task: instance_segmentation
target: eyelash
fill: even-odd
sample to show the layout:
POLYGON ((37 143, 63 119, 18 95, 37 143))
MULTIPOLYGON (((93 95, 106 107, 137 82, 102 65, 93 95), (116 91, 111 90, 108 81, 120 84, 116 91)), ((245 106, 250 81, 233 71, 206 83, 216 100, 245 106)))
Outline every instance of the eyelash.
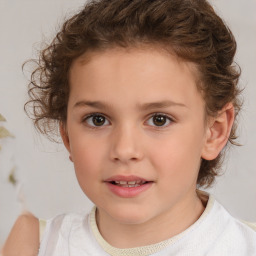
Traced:
MULTIPOLYGON (((153 125, 149 125, 157 129, 162 129, 169 126, 170 124, 174 122, 174 119, 168 115, 167 115, 163 113, 152 113, 147 120, 147 122, 152 118, 159 116, 166 118, 165 120, 166 120, 165 124, 161 126, 153 125), (166 123, 166 122, 168 122, 167 126, 166 123)), ((87 123, 85 124, 91 129, 100 129, 102 127, 107 126, 103 124, 104 125, 97 126, 88 124, 88 120, 91 118, 99 116, 99 117, 103 117, 105 119, 104 122, 104 124, 107 119, 108 121, 108 119, 104 114, 100 113, 92 113, 90 114, 85 116, 82 120, 83 123, 87 123)), ((108 122, 110 123, 109 120, 108 122)))

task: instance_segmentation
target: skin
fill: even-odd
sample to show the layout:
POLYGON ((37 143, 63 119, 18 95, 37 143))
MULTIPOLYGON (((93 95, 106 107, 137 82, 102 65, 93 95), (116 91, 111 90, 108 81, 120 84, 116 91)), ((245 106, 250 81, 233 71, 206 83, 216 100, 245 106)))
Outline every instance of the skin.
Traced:
POLYGON ((1 255, 6 256, 35 256, 38 254, 39 246, 39 220, 30 213, 25 213, 19 216, 14 225, 6 241, 4 246, 1 251, 1 255))
POLYGON ((232 105, 227 106, 228 111, 224 110, 223 120, 229 124, 224 128, 220 125, 221 115, 217 118, 205 122, 205 103, 196 86, 196 72, 195 67, 160 49, 121 49, 115 48, 104 52, 88 54, 77 59, 73 64, 70 71, 70 95, 68 105, 67 123, 61 130, 63 140, 74 164, 78 181, 85 194, 96 204, 98 209, 97 218, 99 229, 104 238, 112 245, 119 248, 128 248, 156 243, 169 238, 183 231, 197 220, 204 210, 202 203, 196 193, 196 184, 201 158, 210 159, 215 158, 226 143, 233 119, 232 105), (147 190, 135 197, 125 199, 114 194, 110 191, 105 181, 115 175, 135 175, 153 182, 151 187, 147 190), (152 117, 155 113, 168 116, 164 125, 156 127, 152 117), (89 116, 93 113, 99 115, 103 118, 103 123, 98 127, 89 116), (158 104, 145 107, 146 103, 167 102, 172 102, 168 105, 158 104), (101 104, 90 104, 97 101, 101 104))
MULTIPOLYGON (((204 207, 196 192, 196 184, 201 158, 209 160, 216 158, 227 142, 234 118, 234 108, 230 102, 214 117, 205 118, 205 103, 196 86, 196 70, 193 64, 182 61, 176 57, 158 48, 130 49, 122 49, 116 48, 101 52, 87 53, 73 62, 70 72, 70 95, 68 103, 67 123, 59 125, 63 141, 70 154, 70 158, 74 163, 75 170, 78 181, 83 191, 97 206, 97 223, 102 236, 112 245, 119 248, 128 248, 156 243, 172 237, 183 231, 195 222, 203 212, 204 207), (105 181, 115 175, 136 175, 152 182, 150 188, 136 196, 131 198, 121 198, 110 191, 105 181), (103 121, 100 126, 95 126, 93 119, 89 116, 93 113, 100 113, 103 121), (153 116, 155 114, 168 116, 161 126, 156 126, 153 116), (165 104, 144 105, 148 103, 164 102, 165 104), (90 104, 96 101, 101 104, 90 104)), ((35 255, 39 245, 38 232, 38 220, 31 215, 25 218, 19 218, 9 236, 3 250, 4 256, 13 255, 35 255)))

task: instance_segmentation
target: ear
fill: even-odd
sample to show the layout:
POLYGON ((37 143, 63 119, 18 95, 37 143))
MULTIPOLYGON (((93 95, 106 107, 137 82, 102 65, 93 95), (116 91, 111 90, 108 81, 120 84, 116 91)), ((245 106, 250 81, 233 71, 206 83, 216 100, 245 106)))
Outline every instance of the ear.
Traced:
POLYGON ((202 152, 202 156, 201 157, 206 160, 212 160, 216 158, 227 143, 231 130, 234 120, 235 113, 233 104, 231 103, 226 104, 221 111, 219 111, 218 115, 215 117, 210 118, 207 129, 206 134, 206 139, 204 147, 202 152))
POLYGON ((65 124, 61 123, 60 122, 59 128, 60 134, 62 138, 64 144, 69 153, 71 153, 70 147, 70 143, 68 135, 65 124))

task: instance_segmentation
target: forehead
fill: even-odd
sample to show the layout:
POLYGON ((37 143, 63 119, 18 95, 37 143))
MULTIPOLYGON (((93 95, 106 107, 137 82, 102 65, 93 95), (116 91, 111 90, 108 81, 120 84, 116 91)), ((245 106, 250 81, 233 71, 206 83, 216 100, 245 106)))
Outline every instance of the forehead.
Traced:
POLYGON ((142 100, 142 98, 152 100, 157 100, 165 95, 180 101, 186 101, 194 95, 198 97, 197 80, 197 71, 196 66, 192 63, 183 61, 171 52, 161 48, 151 47, 152 48, 115 48, 102 51, 97 51, 89 52, 81 56, 73 62, 70 71, 70 89, 71 95, 82 96, 82 91, 86 92, 87 97, 98 95, 103 96, 107 98, 116 100, 115 95, 129 97, 130 95, 134 99, 142 100))
POLYGON ((178 56, 172 48, 163 44, 159 43, 146 44, 138 43, 133 45, 125 47, 117 46, 108 46, 104 48, 89 50, 75 59, 72 63, 71 68, 72 68, 76 65, 85 65, 90 62, 94 62, 98 60, 102 57, 102 59, 105 57, 112 57, 119 56, 117 57, 127 56, 125 57, 132 56, 130 57, 137 56, 147 56, 151 55, 151 58, 154 54, 155 58, 157 55, 162 57, 169 58, 176 61, 177 65, 184 66, 190 69, 191 73, 192 71, 197 78, 198 76, 198 70, 196 64, 185 60, 178 56))

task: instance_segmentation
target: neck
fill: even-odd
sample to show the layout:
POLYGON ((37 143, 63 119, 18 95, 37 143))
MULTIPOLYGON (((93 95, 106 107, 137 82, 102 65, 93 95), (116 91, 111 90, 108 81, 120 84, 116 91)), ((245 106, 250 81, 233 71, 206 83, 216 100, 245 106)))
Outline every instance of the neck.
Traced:
POLYGON ((204 207, 196 192, 191 196, 186 196, 182 201, 171 207, 171 209, 153 218, 146 222, 138 224, 126 224, 115 221, 112 217, 98 210, 96 217, 99 230, 104 239, 113 246, 117 248, 133 248, 157 243, 171 238, 185 230, 195 222, 196 222, 203 212, 204 211, 204 207))

